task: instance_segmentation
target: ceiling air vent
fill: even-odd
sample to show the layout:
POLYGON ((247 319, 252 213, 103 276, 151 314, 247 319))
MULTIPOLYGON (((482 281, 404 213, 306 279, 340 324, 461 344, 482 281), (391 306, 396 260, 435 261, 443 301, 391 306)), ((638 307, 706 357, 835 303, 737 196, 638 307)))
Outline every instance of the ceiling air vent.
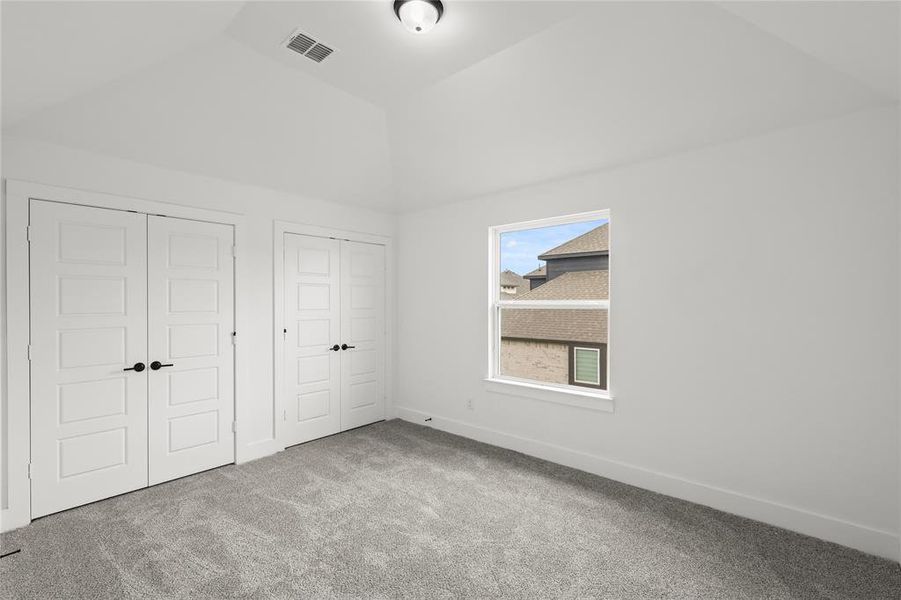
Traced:
POLYGON ((316 43, 305 55, 307 57, 317 62, 321 62, 330 55, 334 50, 320 43, 316 43))
POLYGON ((287 48, 296 52, 306 57, 315 62, 320 63, 333 53, 334 49, 319 42, 307 34, 300 31, 294 31, 285 44, 287 48))

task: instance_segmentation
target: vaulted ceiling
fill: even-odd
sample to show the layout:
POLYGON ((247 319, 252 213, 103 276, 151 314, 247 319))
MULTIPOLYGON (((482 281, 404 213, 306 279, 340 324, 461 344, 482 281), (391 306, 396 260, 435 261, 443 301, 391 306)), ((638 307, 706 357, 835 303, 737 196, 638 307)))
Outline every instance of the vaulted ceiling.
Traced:
POLYGON ((2 123, 4 135, 30 138, 179 170, 389 211, 412 210, 510 187, 645 159, 876 106, 899 103, 899 4, 892 2, 707 2, 685 3, 446 0, 445 18, 428 36, 409 35, 394 18, 390 0, 312 2, 2 2, 2 123), (283 48, 284 41, 298 28, 337 49, 321 65, 283 48))

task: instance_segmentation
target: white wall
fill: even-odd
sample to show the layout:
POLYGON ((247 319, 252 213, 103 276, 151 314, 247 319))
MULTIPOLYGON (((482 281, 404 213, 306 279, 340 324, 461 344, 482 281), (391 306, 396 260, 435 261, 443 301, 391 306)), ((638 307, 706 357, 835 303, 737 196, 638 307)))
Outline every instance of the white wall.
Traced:
POLYGON ((899 268, 897 111, 893 108, 873 110, 636 165, 473 199, 400 217, 398 224, 398 415, 442 428, 890 557, 898 557, 899 506, 898 395, 899 268), (487 227, 494 225, 605 208, 612 209, 611 389, 616 401, 613 414, 488 392, 483 385, 487 362, 487 227))
MULTIPOLYGON (((239 249, 237 265, 238 285, 248 292, 249 305, 237 309, 245 315, 252 315, 252 328, 239 332, 240 342, 253 348, 250 364, 239 366, 246 375, 238 404, 238 458, 250 458, 278 444, 266 444, 273 439, 273 224, 275 219, 388 236, 393 235, 394 217, 386 214, 346 207, 257 187, 249 186, 178 172, 34 141, 8 137, 2 139, 2 177, 210 209, 244 213, 246 221, 244 248, 239 249)), ((6 465, 3 461, 3 507, 6 507, 6 465)), ((6 409, 6 390, 3 386, 3 413, 6 409)), ((3 430, 4 443, 9 438, 3 430)))
MULTIPOLYGON (((433 425, 887 556, 899 556, 899 493, 898 369, 899 293, 898 119, 894 110, 880 109, 619 169, 529 187, 402 216, 398 221, 398 414, 414 421, 432 415, 433 425), (491 225, 609 207, 613 215, 612 386, 617 410, 610 414, 486 392, 482 383, 486 365, 487 227, 491 225), (430 340, 430 353, 418 350, 430 340)), ((280 219, 385 235, 394 233, 394 217, 17 138, 3 138, 2 177, 246 213, 248 231, 238 276, 251 290, 257 325, 243 338, 256 349, 247 388, 260 391, 251 408, 239 416, 248 444, 272 439, 272 219, 280 219)))

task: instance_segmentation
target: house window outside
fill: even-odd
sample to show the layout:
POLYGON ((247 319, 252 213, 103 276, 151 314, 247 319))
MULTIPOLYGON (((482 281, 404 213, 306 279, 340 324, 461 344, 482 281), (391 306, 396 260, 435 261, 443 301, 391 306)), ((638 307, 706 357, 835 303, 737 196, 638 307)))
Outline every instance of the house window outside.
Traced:
POLYGON ((609 215, 605 210, 593 213, 491 228, 491 237, 494 260, 491 315, 492 323, 491 378, 519 381, 597 393, 607 390, 609 287, 609 215))
POLYGON ((579 384, 596 385, 600 385, 600 349, 594 348, 574 347, 573 350, 574 383, 579 384))

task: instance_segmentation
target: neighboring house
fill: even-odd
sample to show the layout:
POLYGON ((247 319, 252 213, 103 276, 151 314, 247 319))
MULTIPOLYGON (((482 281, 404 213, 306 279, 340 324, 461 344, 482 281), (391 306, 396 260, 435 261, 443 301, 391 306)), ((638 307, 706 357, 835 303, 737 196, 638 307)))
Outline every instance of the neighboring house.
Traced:
MULTIPOLYGON (((546 382, 606 389, 607 310, 563 309, 504 309, 501 318, 501 373, 509 376, 546 382)), ((609 258, 608 225, 604 224, 538 256, 547 264, 525 275, 531 288, 529 292, 516 296, 516 300, 596 300, 609 298, 609 258)))
POLYGON ((501 273, 500 280, 500 290, 502 294, 511 295, 520 295, 528 292, 530 288, 528 281, 518 274, 510 270, 506 270, 501 273))
POLYGON ((546 267, 543 265, 536 269, 526 274, 524 278, 528 280, 530 284, 530 289, 534 289, 542 284, 546 282, 546 267))

